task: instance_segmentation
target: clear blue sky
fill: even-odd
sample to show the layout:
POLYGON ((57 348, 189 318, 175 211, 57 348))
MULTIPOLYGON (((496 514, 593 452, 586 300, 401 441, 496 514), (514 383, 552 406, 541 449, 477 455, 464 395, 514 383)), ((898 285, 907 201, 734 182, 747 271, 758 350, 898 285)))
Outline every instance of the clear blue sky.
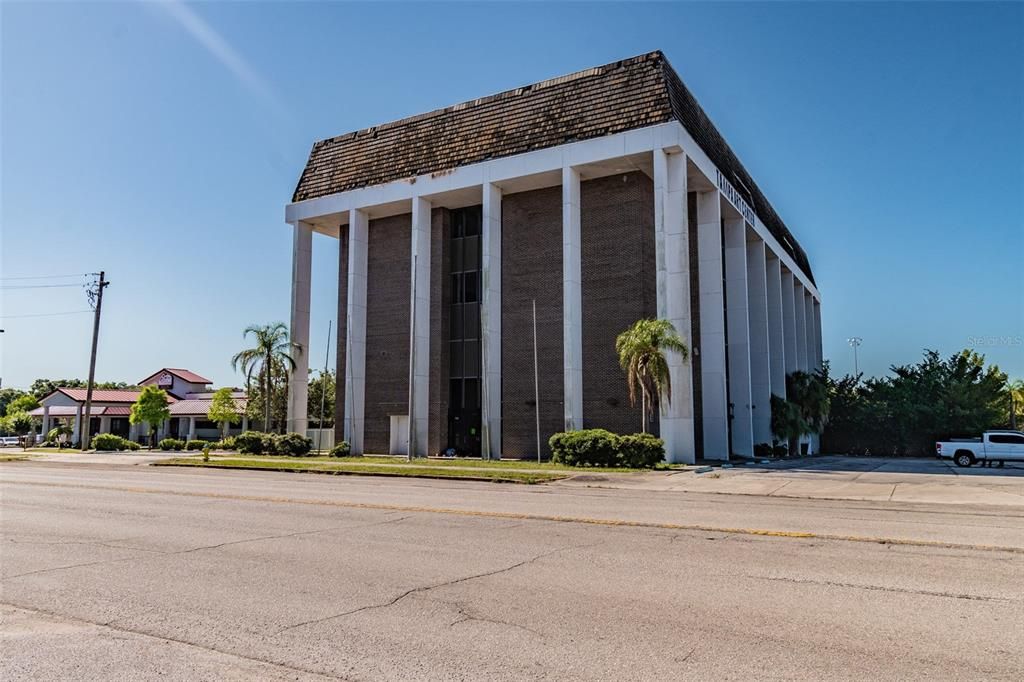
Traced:
MULTIPOLYGON (((1015 375, 1024 377, 1024 345, 1005 342, 1024 333, 1024 5, 971 3, 762 4, 464 4, 216 3, 181 5, 4 2, 2 16, 2 277, 106 271, 112 283, 105 300, 98 379, 136 381, 162 366, 187 367, 223 384, 240 383, 228 365, 247 323, 288 320, 291 244, 283 214, 312 141, 655 49, 663 50, 808 252, 823 298, 824 353, 839 373, 853 369, 847 337, 862 336, 861 368, 870 374, 917 359, 925 347, 951 353, 981 337, 987 357, 1015 375)), ((3 279, 3 386, 27 386, 35 377, 87 375, 90 316, 10 317, 86 309, 83 293, 77 288, 9 289, 23 280, 3 279)), ((335 317, 336 241, 316 237, 314 271, 312 365, 322 365, 328 321, 335 317)))

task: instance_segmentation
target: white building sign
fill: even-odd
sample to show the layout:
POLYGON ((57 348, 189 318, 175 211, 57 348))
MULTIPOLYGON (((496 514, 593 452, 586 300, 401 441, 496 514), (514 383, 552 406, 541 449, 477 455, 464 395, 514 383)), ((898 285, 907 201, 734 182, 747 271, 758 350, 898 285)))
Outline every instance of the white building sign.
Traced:
POLYGON ((751 225, 755 225, 755 213, 733 186, 722 174, 720 171, 716 170, 718 188, 729 201, 740 213, 745 220, 751 225))

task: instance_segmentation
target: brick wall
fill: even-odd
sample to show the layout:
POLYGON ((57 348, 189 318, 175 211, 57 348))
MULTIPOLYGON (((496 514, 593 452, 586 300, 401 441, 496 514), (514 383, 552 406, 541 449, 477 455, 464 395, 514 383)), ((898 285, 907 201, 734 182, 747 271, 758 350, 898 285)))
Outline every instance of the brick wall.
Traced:
POLYGON ((615 352, 615 338, 636 320, 657 315, 653 195, 653 183, 649 177, 639 172, 585 181, 581 187, 581 234, 583 329, 583 422, 585 428, 604 428, 617 433, 639 432, 641 428, 641 412, 639 396, 635 407, 630 406, 626 380, 615 352))
POLYGON ((390 445, 390 415, 408 413, 409 325, 410 321, 411 233, 411 214, 370 220, 368 232, 368 257, 366 351, 366 375, 364 449, 368 453, 388 453, 390 445))
POLYGON ((536 457, 536 441, 534 399, 534 374, 531 301, 536 298, 539 370, 542 454, 549 455, 548 438, 563 427, 562 232, 561 186, 507 195, 502 199, 502 455, 508 457, 536 457))
POLYGON ((334 422, 335 442, 340 443, 344 438, 344 415, 347 396, 345 383, 347 343, 347 297, 349 246, 348 239, 349 227, 345 225, 340 227, 339 244, 339 253, 336 350, 336 390, 334 412, 334 422))

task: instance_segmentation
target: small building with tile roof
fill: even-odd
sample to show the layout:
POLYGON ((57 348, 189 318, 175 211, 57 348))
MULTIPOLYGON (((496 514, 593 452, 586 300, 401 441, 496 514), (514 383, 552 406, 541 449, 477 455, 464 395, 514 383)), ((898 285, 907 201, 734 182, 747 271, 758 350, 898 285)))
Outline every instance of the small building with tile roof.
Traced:
MULTIPOLYGON (((162 368, 139 382, 137 386, 155 385, 168 392, 170 418, 156 427, 157 438, 170 437, 191 440, 220 440, 225 425, 212 422, 207 418, 214 393, 209 379, 185 369, 162 368)), ((93 389, 90 434, 110 433, 141 442, 149 436, 149 425, 131 425, 129 419, 131 408, 141 393, 141 388, 93 389)), ((81 437, 82 420, 86 418, 85 409, 87 390, 83 388, 58 387, 40 401, 40 406, 29 413, 41 419, 43 437, 59 420, 72 426, 72 442, 78 442, 81 437)), ((245 414, 247 403, 246 391, 232 390, 232 398, 242 418, 239 424, 227 426, 229 435, 236 435, 248 429, 248 420, 245 414)))
POLYGON ((669 462, 753 456, 755 444, 771 442, 770 397, 784 394, 787 373, 821 368, 820 297, 806 252, 746 167, 662 53, 657 51, 315 142, 284 215, 294 231, 291 330, 297 365, 288 398, 289 431, 306 428, 312 232, 335 237, 339 245, 337 364, 336 439, 346 438, 355 452, 429 454, 452 450, 486 458, 549 455, 548 438, 558 431, 598 427, 625 434, 641 430, 641 405, 633 405, 614 350, 617 335, 642 317, 668 319, 691 351, 688 358, 669 352, 672 400, 659 400, 649 428, 664 441, 669 462))

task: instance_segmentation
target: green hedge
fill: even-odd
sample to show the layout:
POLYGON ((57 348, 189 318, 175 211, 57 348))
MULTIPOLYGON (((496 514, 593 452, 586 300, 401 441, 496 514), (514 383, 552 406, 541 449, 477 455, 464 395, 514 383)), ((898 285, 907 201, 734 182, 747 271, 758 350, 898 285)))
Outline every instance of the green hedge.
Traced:
POLYGON ((265 455, 306 456, 311 454, 312 446, 312 440, 297 433, 277 434, 249 431, 235 437, 235 444, 240 452, 244 454, 265 455))
POLYGON ((184 448, 186 450, 203 450, 209 443, 206 441, 197 439, 193 439, 186 442, 184 448))
POLYGON ((158 442, 158 449, 165 451, 181 451, 185 446, 185 442, 179 439, 165 438, 158 442))
POLYGON ((332 457, 351 457, 351 449, 350 444, 346 441, 341 441, 332 448, 328 454, 332 457))
POLYGON ((582 430, 556 433, 549 440, 553 462, 573 466, 648 468, 653 467, 664 459, 664 441, 650 434, 619 435, 603 429, 586 429, 582 430))
POLYGON ((229 436, 212 445, 212 449, 219 450, 237 450, 236 436, 229 436))
POLYGON ((102 433, 95 436, 92 440, 92 446, 97 450, 119 451, 128 450, 135 450, 139 449, 138 443, 134 443, 114 434, 106 433, 102 433))

